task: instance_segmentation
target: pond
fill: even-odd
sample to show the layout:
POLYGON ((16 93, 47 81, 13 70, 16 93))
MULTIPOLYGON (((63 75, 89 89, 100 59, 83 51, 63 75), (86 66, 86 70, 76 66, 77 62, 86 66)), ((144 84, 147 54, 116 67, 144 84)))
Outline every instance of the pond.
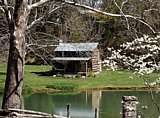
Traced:
MULTIPOLYGON (((121 118, 121 109, 122 111, 121 99, 123 95, 133 95, 139 98, 139 104, 137 105, 138 109, 138 113, 141 114, 142 118, 159 118, 160 116, 157 107, 154 103, 155 101, 160 107, 160 93, 158 92, 153 92, 154 98, 154 102, 150 93, 151 92, 145 91, 95 91, 89 92, 85 91, 87 92, 77 93, 66 93, 40 94, 33 94, 29 96, 24 96, 24 101, 25 109, 27 109, 45 112, 50 113, 55 113, 59 115, 66 115, 66 105, 69 104, 71 105, 70 110, 71 117, 76 118, 94 118, 94 114, 95 108, 98 108, 99 114, 99 118, 121 118)), ((2 97, 0 97, 1 101, 2 97)))

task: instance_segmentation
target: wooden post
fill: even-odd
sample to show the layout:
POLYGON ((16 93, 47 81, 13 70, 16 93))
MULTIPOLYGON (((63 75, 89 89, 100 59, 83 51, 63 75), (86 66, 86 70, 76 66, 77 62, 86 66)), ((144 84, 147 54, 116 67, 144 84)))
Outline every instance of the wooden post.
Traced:
POLYGON ((85 66, 86 64, 86 76, 87 78, 88 71, 88 67, 87 60, 85 66))
POLYGON ((123 102, 122 100, 123 112, 122 110, 123 113, 121 114, 123 114, 122 118, 137 118, 137 110, 136 106, 138 102, 137 101, 137 97, 133 96, 123 96, 122 98, 123 102))
POLYGON ((95 108, 95 113, 94 118, 98 118, 98 110, 99 109, 95 108))
POLYGON ((86 96, 85 94, 86 98, 86 104, 88 104, 88 94, 86 90, 86 96))
POLYGON ((70 104, 65 105, 67 106, 67 118, 70 118, 70 104))

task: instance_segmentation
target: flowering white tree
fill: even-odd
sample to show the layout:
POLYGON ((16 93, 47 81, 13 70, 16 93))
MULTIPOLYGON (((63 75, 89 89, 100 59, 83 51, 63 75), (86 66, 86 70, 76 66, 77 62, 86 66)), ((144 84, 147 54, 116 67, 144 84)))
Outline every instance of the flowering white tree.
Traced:
POLYGON ((151 37, 147 35, 142 36, 144 37, 137 38, 130 42, 123 43, 120 47, 119 49, 109 48, 108 47, 108 51, 110 51, 111 55, 105 60, 103 61, 104 65, 113 68, 119 68, 117 67, 126 68, 132 70, 136 70, 140 72, 142 72, 151 73, 151 72, 160 70, 160 57, 159 59, 160 51, 160 44, 159 39, 160 41, 160 35, 154 36, 156 37, 151 37))

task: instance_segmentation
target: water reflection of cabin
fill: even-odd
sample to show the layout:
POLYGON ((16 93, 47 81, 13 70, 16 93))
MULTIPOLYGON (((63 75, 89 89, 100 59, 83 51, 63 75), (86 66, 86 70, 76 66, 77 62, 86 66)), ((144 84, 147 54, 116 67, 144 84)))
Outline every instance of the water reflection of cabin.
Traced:
POLYGON ((98 48, 98 43, 60 43, 56 48, 54 51, 55 51, 55 56, 53 59, 53 69, 56 75, 57 74, 78 74, 87 76, 89 73, 98 74, 101 70, 101 65, 100 54, 98 48))

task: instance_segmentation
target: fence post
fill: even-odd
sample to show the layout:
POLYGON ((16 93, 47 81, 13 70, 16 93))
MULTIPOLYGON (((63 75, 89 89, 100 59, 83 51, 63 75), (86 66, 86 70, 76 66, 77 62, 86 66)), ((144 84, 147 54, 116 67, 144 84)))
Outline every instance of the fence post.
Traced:
POLYGON ((94 118, 98 118, 98 110, 99 109, 95 108, 95 113, 94 118))
POLYGON ((122 99, 122 103, 123 111, 122 109, 123 114, 122 112, 122 118, 137 118, 137 107, 136 106, 138 102, 136 101, 138 100, 137 97, 133 96, 123 96, 122 99))
POLYGON ((68 104, 66 105, 67 109, 67 118, 70 118, 70 104, 68 104))

